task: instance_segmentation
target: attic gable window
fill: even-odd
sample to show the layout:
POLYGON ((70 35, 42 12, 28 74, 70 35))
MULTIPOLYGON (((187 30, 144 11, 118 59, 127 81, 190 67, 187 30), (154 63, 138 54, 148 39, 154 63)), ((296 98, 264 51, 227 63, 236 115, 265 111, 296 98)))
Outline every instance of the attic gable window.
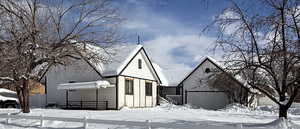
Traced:
POLYGON ((205 71, 205 73, 210 73, 211 72, 210 68, 206 68, 205 71))
POLYGON ((138 59, 138 69, 142 69, 142 60, 140 59, 138 59))

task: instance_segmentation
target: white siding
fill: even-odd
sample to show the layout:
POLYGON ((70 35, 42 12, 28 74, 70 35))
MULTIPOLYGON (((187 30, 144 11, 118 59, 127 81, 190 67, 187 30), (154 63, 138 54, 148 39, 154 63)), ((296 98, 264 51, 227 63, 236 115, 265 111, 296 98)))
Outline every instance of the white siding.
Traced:
POLYGON ((157 84, 158 83, 154 82, 152 84, 152 106, 156 106, 157 104, 157 84))
POLYGON ((146 105, 145 90, 145 80, 140 80, 140 107, 145 107, 146 105))
MULTIPOLYGON (((50 71, 48 71, 46 75, 47 79, 47 103, 56 103, 60 105, 65 105, 66 101, 66 94, 65 90, 57 90, 57 88, 58 84, 65 83, 69 83, 70 81, 81 82, 96 81, 101 79, 101 77, 95 72, 93 68, 88 65, 85 61, 75 61, 72 65, 66 66, 67 67, 63 66, 52 67, 50 71)), ((70 91, 69 94, 69 100, 71 101, 86 100, 88 99, 95 100, 95 90, 76 90, 74 91, 70 91)), ((102 98, 99 99, 99 101, 104 100, 110 100, 109 105, 109 107, 114 107, 115 106, 116 90, 115 88, 103 88, 99 89, 99 94, 102 98)), ((115 84, 115 79, 106 79, 109 81, 113 84, 115 84)))
MULTIPOLYGON (((152 107, 157 105, 156 98, 157 100, 157 83, 153 81, 152 82, 153 86, 152 87, 152 96, 145 96, 145 85, 146 81, 142 79, 138 79, 134 78, 134 94, 132 95, 125 95, 125 78, 127 77, 121 77, 123 76, 119 77, 119 81, 122 83, 119 82, 119 90, 119 96, 124 96, 124 102, 122 99, 123 97, 120 99, 119 100, 119 107, 123 107, 123 106, 139 108, 142 107, 152 107), (120 87, 124 87, 122 88, 120 88, 120 87)), ((148 80, 147 82, 149 82, 148 80)))
POLYGON ((125 95, 125 106, 130 107, 134 107, 134 104, 133 106, 134 102, 134 96, 132 95, 125 95))
POLYGON ((125 106, 125 78, 121 76, 118 76, 118 109, 123 108, 121 107, 125 106))
MULTIPOLYGON (((188 93, 187 103, 188 103, 194 106, 199 107, 210 109, 214 109, 221 108, 227 105, 229 101, 229 100, 225 93, 219 92, 204 92, 206 93, 199 92, 195 93, 191 92, 188 93)), ((218 70, 218 68, 208 60, 205 60, 200 67, 197 68, 183 83, 184 91, 213 91, 217 90, 218 89, 213 89, 209 87, 208 86, 206 82, 207 82, 207 77, 212 73, 205 73, 205 69, 208 68, 212 70, 218 70)), ((187 100, 185 98, 185 92, 183 94, 183 100, 187 100)))
POLYGON ((140 51, 133 59, 124 70, 119 77, 119 83, 118 81, 119 87, 119 108, 123 106, 132 107, 151 107, 157 105, 156 103, 157 95, 157 83, 153 80, 156 80, 155 74, 153 70, 149 61, 148 61, 144 51, 140 51), (132 79, 134 79, 134 94, 132 95, 125 95, 125 78, 128 77, 132 79), (150 79, 153 84, 152 91, 153 95, 151 96, 145 96, 145 80, 149 81, 150 79), (142 69, 138 69, 138 60, 141 59, 142 61, 142 69), (124 96, 126 97, 122 97, 122 95, 124 96))
POLYGON ((155 74, 152 72, 150 63, 148 61, 146 57, 144 52, 142 51, 140 51, 128 65, 125 70, 121 73, 121 75, 130 76, 140 78, 152 80, 156 80, 155 78, 155 74), (142 61, 142 69, 138 69, 138 59, 141 59, 142 61))
POLYGON ((153 99, 152 101, 152 96, 146 96, 146 107, 152 107, 153 103, 152 105, 153 99))

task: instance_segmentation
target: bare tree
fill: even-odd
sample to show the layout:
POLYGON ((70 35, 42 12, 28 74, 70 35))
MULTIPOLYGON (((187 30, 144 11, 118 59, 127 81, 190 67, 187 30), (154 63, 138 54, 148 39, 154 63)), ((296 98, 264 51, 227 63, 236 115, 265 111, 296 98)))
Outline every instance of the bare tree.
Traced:
POLYGON ((300 32, 299 28, 300 22, 300 10, 299 1, 293 0, 258 0, 259 4, 265 11, 257 10, 255 11, 250 5, 244 5, 242 6, 234 1, 232 1, 232 6, 226 9, 218 16, 216 18, 214 22, 218 29, 220 35, 217 41, 217 47, 222 48, 225 52, 224 56, 227 64, 227 69, 235 71, 235 73, 243 77, 248 86, 250 86, 255 89, 264 94, 279 106, 279 117, 287 118, 287 111, 294 101, 299 89, 300 75, 300 51, 299 47, 300 43, 300 32), (250 12, 249 9, 253 9, 250 12))
POLYGON ((73 60, 84 58, 92 58, 97 61, 102 61, 101 55, 94 54, 91 57, 91 51, 87 51, 85 45, 92 44, 104 48, 110 44, 117 42, 119 39, 117 33, 117 27, 121 20, 118 14, 118 10, 113 6, 111 0, 76 0, 72 1, 58 0, 22 0, 18 1, 12 0, 2 0, 0 3, 0 47, 0 84, 5 85, 12 84, 16 89, 22 110, 25 113, 30 112, 29 105, 29 80, 40 80, 41 76, 52 66, 59 65, 67 65, 73 60), (85 57, 86 53, 90 53, 88 57, 85 57))

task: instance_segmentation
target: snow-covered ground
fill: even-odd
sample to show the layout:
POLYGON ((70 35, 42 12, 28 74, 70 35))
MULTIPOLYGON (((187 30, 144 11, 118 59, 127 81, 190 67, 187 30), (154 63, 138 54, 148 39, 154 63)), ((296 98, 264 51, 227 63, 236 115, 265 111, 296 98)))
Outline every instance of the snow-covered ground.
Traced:
MULTIPOLYGON (((148 120, 166 125, 172 128, 179 129, 187 128, 188 129, 242 129, 285 129, 283 122, 277 119, 276 110, 268 107, 261 108, 258 110, 253 110, 235 105, 233 105, 225 109, 217 111, 212 111, 201 109, 193 109, 188 106, 178 106, 167 104, 163 105, 152 108, 144 108, 134 109, 124 108, 119 111, 112 110, 110 111, 99 111, 77 110, 46 109, 32 109, 30 114, 18 114, 21 115, 25 115, 40 116, 42 113, 44 116, 59 117, 82 118, 87 115, 89 119, 115 120, 128 121, 128 123, 133 121, 138 122, 144 122, 148 120)), ((0 118, 0 129, 12 128, 13 129, 26 128, 30 129, 39 128, 39 120, 12 119, 9 125, 5 124, 5 119, 0 118)), ((44 128, 57 129, 77 129, 82 128, 83 124, 81 123, 54 121, 46 121, 44 128)), ((148 127, 136 127, 128 125, 115 125, 93 124, 89 124, 88 129, 126 129, 130 129, 134 128, 139 129, 145 129, 148 127)), ((292 110, 295 112, 289 115, 290 121, 287 122, 293 127, 289 129, 300 129, 300 115, 297 115, 297 110, 292 110)), ((0 109, 0 114, 11 112, 11 113, 19 111, 14 109, 0 109)))

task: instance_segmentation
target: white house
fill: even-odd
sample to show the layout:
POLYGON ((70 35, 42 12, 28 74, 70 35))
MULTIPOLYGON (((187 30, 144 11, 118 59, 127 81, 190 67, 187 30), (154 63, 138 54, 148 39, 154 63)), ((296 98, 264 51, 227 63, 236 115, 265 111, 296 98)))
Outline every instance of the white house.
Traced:
POLYGON ((179 81, 177 87, 165 88, 168 89, 177 90, 176 95, 169 96, 176 98, 176 101, 179 101, 178 97, 180 94, 181 100, 180 104, 189 104, 196 108, 217 109, 223 108, 227 105, 234 102, 244 103, 247 101, 248 93, 246 88, 237 80, 225 71, 219 63, 210 57, 205 57, 200 61, 199 65, 179 81), (210 85, 208 81, 217 73, 224 73, 223 79, 228 79, 228 83, 216 83, 214 87, 210 85))
POLYGON ((59 66, 53 67, 45 74, 46 94, 47 92, 46 100, 47 104, 55 104, 66 108, 105 109, 120 109, 124 107, 140 108, 141 107, 152 107, 157 105, 157 87, 161 82, 144 48, 140 45, 119 44, 108 47, 105 51, 94 46, 88 46, 92 49, 90 50, 99 51, 99 54, 107 55, 103 58, 110 59, 107 63, 102 63, 104 62, 96 63, 89 59, 73 61, 71 65, 65 66, 59 66), (106 51, 112 52, 112 54, 105 54, 106 51))

